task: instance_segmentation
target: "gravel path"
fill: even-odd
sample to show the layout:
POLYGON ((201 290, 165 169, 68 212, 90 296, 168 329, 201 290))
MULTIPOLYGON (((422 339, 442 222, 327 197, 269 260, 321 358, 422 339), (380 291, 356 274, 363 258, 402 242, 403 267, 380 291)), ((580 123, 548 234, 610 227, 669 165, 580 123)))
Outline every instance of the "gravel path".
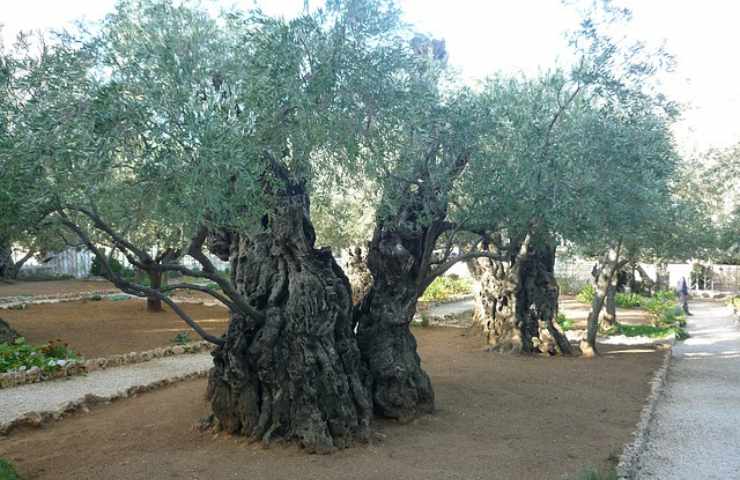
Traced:
POLYGON ((694 317, 689 317, 688 328, 691 338, 674 346, 673 360, 663 392, 648 430, 645 449, 641 454, 636 478, 641 479, 740 479, 740 457, 738 453, 740 442, 740 327, 730 314, 728 307, 719 304, 700 303, 693 306, 694 317))
POLYGON ((90 394, 103 398, 117 397, 125 393, 129 388, 145 386, 164 380, 205 371, 212 366, 212 356, 208 353, 179 355, 136 364, 95 371, 85 375, 75 376, 59 380, 38 383, 0 390, 0 425, 7 424, 31 412, 58 412, 71 402, 81 401, 90 394))
POLYGON ((457 301, 443 304, 434 305, 436 306, 430 308, 428 313, 430 316, 443 317, 446 315, 455 315, 474 310, 474 298, 468 298, 457 301))

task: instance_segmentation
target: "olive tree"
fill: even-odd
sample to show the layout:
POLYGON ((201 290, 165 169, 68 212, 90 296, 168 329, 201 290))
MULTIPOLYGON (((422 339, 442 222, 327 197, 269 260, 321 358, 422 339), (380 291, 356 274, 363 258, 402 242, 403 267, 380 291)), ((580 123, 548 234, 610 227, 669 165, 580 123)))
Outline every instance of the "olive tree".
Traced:
POLYGON ((294 440, 311 451, 328 451, 367 438, 372 404, 361 375, 362 363, 352 327, 350 285, 328 249, 315 247, 316 236, 310 215, 310 193, 324 182, 338 182, 355 172, 367 138, 376 134, 377 113, 394 104, 395 72, 404 68, 409 46, 400 40, 397 10, 382 1, 327 2, 327 7, 289 21, 267 17, 258 12, 232 11, 217 20, 197 8, 164 1, 122 1, 95 33, 80 41, 63 36, 33 60, 33 72, 16 78, 17 91, 29 86, 35 90, 15 119, 12 144, 2 156, 42 170, 32 194, 44 198, 49 218, 76 234, 98 258, 108 259, 97 238, 103 238, 133 266, 147 272, 175 272, 218 284, 215 290, 196 283, 174 283, 159 290, 120 277, 103 261, 107 277, 126 293, 160 299, 207 340, 217 344, 208 389, 215 427, 263 442, 294 440), (231 320, 225 336, 207 334, 169 294, 180 289, 199 291, 214 297, 230 308, 231 320), (150 221, 184 240, 176 249, 199 263, 197 270, 167 259, 156 260, 134 231, 150 221), (230 279, 219 274, 207 254, 208 250, 231 263, 230 279), (140 213, 138 222, 128 222, 125 212, 140 213))

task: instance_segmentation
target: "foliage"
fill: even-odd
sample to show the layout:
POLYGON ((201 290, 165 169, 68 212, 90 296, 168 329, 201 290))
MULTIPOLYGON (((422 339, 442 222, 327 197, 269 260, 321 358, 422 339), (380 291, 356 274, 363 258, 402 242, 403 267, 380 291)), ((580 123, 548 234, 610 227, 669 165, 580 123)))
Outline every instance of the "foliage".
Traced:
POLYGON ((39 273, 35 273, 22 273, 20 277, 25 281, 32 281, 36 282, 53 281, 68 280, 72 280, 76 277, 66 274, 56 275, 39 273))
POLYGON ((689 337, 685 329, 679 325, 656 326, 654 325, 627 325, 618 322, 605 333, 608 335, 622 335, 630 337, 643 336, 651 338, 664 338, 671 334, 675 334, 677 340, 683 340, 689 337))
MULTIPOLYGON (((105 260, 95 256, 92 263, 90 271, 90 276, 104 276, 105 271, 103 267, 103 263, 105 260)), ((121 262, 115 258, 111 257, 111 258, 107 260, 109 267, 115 274, 120 274, 126 269, 121 262)))
POLYGON ((595 296, 595 288, 591 283, 587 283, 581 290, 576 297, 579 302, 587 304, 591 304, 595 296))
POLYGON ((37 347, 31 345, 26 342, 24 338, 19 337, 11 344, 4 343, 0 345, 0 372, 6 372, 16 370, 26 370, 36 366, 45 372, 50 372, 62 368, 66 365, 80 360, 80 355, 71 350, 66 343, 62 343, 61 340, 50 341, 45 345, 37 347))
POLYGON ((635 308, 640 307, 645 300, 645 297, 635 293, 618 292, 615 297, 615 301, 617 306, 623 308, 635 308))
POLYGON ((656 322, 664 321, 664 319, 669 319, 675 317, 675 311, 677 306, 675 293, 671 291, 658 291, 654 296, 643 300, 642 305, 651 315, 656 322))
POLYGON ((21 480, 21 478, 18 474, 14 466, 8 461, 0 457, 0 480, 21 480))
POLYGON ((173 338, 172 343, 179 345, 184 345, 189 343, 193 341, 192 340, 189 332, 185 331, 181 332, 180 332, 173 338))
POLYGON ((420 298, 420 301, 431 302, 435 302, 444 301, 457 296, 469 294, 472 292, 472 284, 470 280, 462 278, 450 276, 439 276, 428 286, 424 293, 420 298))
POLYGON ((653 321, 653 325, 627 325, 619 323, 607 331, 607 335, 646 336, 653 338, 661 338, 674 333, 677 340, 683 340, 689 336, 685 329, 686 323, 686 317, 681 307, 677 304, 675 293, 671 291, 658 291, 653 297, 636 296, 630 301, 635 301, 649 313, 653 321))
POLYGON ((573 329, 574 324, 573 320, 569 319, 562 313, 558 313, 556 321, 560 326, 563 331, 568 331, 573 329))

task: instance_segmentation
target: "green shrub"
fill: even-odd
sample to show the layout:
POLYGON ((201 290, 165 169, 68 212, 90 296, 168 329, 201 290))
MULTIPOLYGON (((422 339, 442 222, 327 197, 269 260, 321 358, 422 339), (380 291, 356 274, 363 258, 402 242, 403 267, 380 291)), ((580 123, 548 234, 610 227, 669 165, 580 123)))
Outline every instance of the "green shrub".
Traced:
POLYGON ((642 296, 635 293, 616 293, 615 299, 616 305, 622 308, 635 308, 640 306, 645 302, 645 297, 642 296))
POLYGON ((36 272, 32 270, 28 272, 24 271, 19 273, 19 277, 26 281, 41 282, 50 281, 71 280, 75 278, 74 276, 67 274, 56 274, 36 272))
MULTIPOLYGON (((93 260, 90 271, 90 276, 104 276, 105 270, 103 266, 103 261, 96 255, 93 260)), ((109 265, 113 273, 120 274, 123 272, 124 268, 122 264, 116 258, 111 258, 109 261, 109 265)))
POLYGON ((688 334, 681 326, 677 325, 658 326, 650 325, 629 325, 617 323, 607 331, 607 335, 623 335, 629 337, 645 336, 651 338, 663 338, 668 336, 674 332, 676 339, 681 340, 688 338, 688 334))
POLYGON ((577 295, 577 300, 582 303, 591 304, 595 296, 595 290, 592 284, 586 284, 577 295))
POLYGON ((569 319, 562 313, 558 313, 556 320, 556 321, 564 332, 570 330, 573 328, 574 324, 573 320, 569 319))
POLYGON ((457 277, 449 276, 439 276, 428 286, 420 300, 423 301, 443 301, 455 296, 472 293, 472 285, 469 280, 457 277))
POLYGON ((27 343, 24 338, 20 337, 10 344, 6 343, 0 344, 0 373, 17 370, 23 370, 37 367, 47 373, 61 368, 69 363, 79 361, 80 355, 72 351, 67 344, 61 342, 61 340, 49 341, 46 345, 38 347, 33 346, 27 343))
POLYGON ((179 345, 184 345, 192 342, 192 340, 190 336, 190 332, 184 331, 179 333, 173 338, 172 343, 179 345))
POLYGON ((21 477, 17 474, 16 470, 12 464, 8 461, 4 459, 0 458, 0 480, 21 480, 21 477))

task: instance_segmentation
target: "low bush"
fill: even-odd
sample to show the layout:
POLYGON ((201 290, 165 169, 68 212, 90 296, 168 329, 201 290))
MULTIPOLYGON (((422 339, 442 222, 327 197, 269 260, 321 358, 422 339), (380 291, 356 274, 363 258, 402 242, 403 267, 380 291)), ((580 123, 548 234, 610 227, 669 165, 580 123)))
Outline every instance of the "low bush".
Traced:
POLYGON ((607 331, 607 335, 623 335, 629 337, 645 336, 651 338, 663 338, 668 336, 674 332, 676 339, 681 340, 688 338, 688 333, 679 325, 668 325, 664 326, 646 325, 629 325, 617 323, 607 331))
POLYGON ((645 299, 646 298, 635 293, 617 293, 615 298, 616 306, 623 308, 635 308, 641 306, 645 299))
POLYGON ((670 291, 661 291, 651 297, 647 297, 631 294, 617 294, 617 305, 624 306, 636 304, 644 308, 652 317, 653 325, 626 325, 618 323, 606 332, 607 335, 644 336, 652 338, 662 338, 674 333, 677 340, 682 340, 688 338, 688 334, 684 327, 686 326, 686 317, 682 309, 677 303, 675 294, 670 291), (629 298, 628 295, 635 295, 629 298))
POLYGON ((17 473, 16 469, 14 467, 10 462, 4 459, 0 458, 0 480, 21 480, 21 477, 17 473))
POLYGON ((582 303, 591 304, 595 296, 595 290, 592 284, 586 284, 581 290, 576 297, 578 301, 582 303))
POLYGON ((72 280, 76 277, 68 274, 57 274, 40 272, 36 272, 32 270, 27 272, 23 270, 19 274, 19 278, 25 281, 34 282, 56 281, 65 280, 72 280))
POLYGON ((556 322, 560 325, 561 329, 565 332, 573 329, 574 324, 573 320, 569 319, 562 313, 558 313, 556 320, 556 322))
POLYGON ((61 342, 61 340, 49 341, 46 345, 40 346, 33 346, 27 343, 23 337, 19 337, 12 344, 4 343, 0 344, 0 373, 18 370, 27 370, 34 367, 38 367, 45 372, 50 372, 62 368, 68 364, 76 362, 80 360, 80 355, 72 351, 67 344, 61 342))
POLYGON ((173 338, 172 343, 176 344, 177 345, 184 345, 192 342, 192 340, 189 332, 185 331, 179 333, 173 338))
POLYGON ((429 302, 432 301, 443 301, 453 297, 472 293, 472 284, 470 280, 462 278, 449 276, 439 276, 428 286, 420 300, 429 302))

